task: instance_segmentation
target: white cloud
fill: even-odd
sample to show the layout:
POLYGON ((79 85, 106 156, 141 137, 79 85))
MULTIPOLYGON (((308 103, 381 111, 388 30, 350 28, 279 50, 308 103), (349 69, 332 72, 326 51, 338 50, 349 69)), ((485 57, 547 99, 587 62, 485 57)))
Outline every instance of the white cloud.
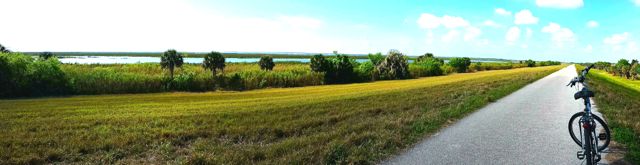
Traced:
POLYGON ((421 28, 426 29, 434 29, 440 27, 441 25, 445 27, 446 28, 453 29, 451 28, 466 27, 470 25, 468 21, 461 17, 445 15, 441 17, 436 16, 428 13, 424 13, 422 14, 421 14, 417 21, 417 23, 421 28))
POLYGON ((506 10, 502 8, 496 8, 495 11, 496 14, 508 16, 511 15, 511 12, 506 10))
POLYGON ((585 52, 590 53, 594 52, 593 51, 593 46, 590 44, 585 47, 585 52))
POLYGON ((528 45, 526 44, 521 44, 520 47, 524 49, 527 49, 528 47, 528 45))
POLYGON ((566 43, 575 41, 575 35, 572 30, 563 27, 556 23, 551 22, 546 26, 542 28, 542 32, 551 34, 551 39, 557 46, 561 47, 566 43))
POLYGON ((469 22, 461 17, 451 16, 445 15, 441 18, 441 22, 444 27, 449 28, 465 27, 469 26, 469 22))
POLYGON ((470 41, 475 39, 482 34, 482 32, 479 28, 473 27, 469 27, 465 29, 467 30, 466 31, 464 37, 464 41, 470 41))
POLYGON ((583 6, 584 4, 583 0, 536 0, 536 5, 540 7, 558 8, 563 9, 570 9, 579 8, 583 6))
POLYGON ((599 26, 599 23, 596 21, 592 20, 587 22, 587 27, 591 28, 595 28, 599 26))
POLYGON ((492 20, 487 20, 483 22, 484 27, 485 26, 499 28, 497 27, 501 27, 503 26, 497 23, 492 20))
POLYGON ((533 34, 533 30, 529 28, 526 28, 526 35, 527 39, 530 39, 531 38, 533 34))
POLYGON ((550 24, 548 25, 544 27, 543 26, 542 32, 549 33, 553 33, 558 31, 562 28, 561 27, 559 24, 551 22, 552 23, 548 23, 550 24))
POLYGON ((519 40, 521 31, 518 27, 514 26, 510 28, 509 29, 505 36, 505 40, 510 43, 517 42, 515 41, 519 40))
POLYGON ((422 13, 424 14, 421 14, 417 21, 419 27, 426 29, 434 29, 440 26, 441 22, 440 18, 431 14, 426 13, 422 13))
POLYGON ((518 25, 523 24, 537 24, 539 20, 539 19, 532 14, 531 11, 527 10, 522 10, 515 14, 515 18, 514 23, 518 25))
POLYGON ((606 37, 603 41, 603 43, 610 45, 619 45, 624 43, 628 41, 630 36, 631 35, 627 32, 623 32, 625 33, 617 34, 613 34, 612 36, 608 37, 606 37))
POLYGON ((451 30, 441 38, 443 42, 447 43, 451 42, 457 38, 459 38, 460 34, 460 32, 459 31, 454 29, 455 30, 451 30))
POLYGON ((636 6, 640 6, 640 0, 631 0, 636 6))
POLYGON ((627 50, 624 52, 629 53, 637 53, 640 49, 635 41, 631 40, 631 35, 628 31, 623 33, 617 34, 610 35, 612 36, 606 37, 603 41, 603 43, 609 45, 613 50, 614 51, 620 51, 624 49, 627 50))

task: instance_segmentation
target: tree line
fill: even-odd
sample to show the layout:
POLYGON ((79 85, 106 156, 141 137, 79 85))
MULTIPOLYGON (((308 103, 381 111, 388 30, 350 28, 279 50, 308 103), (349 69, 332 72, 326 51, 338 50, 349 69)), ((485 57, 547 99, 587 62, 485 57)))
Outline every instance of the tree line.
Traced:
POLYGON ((640 80, 640 65, 638 60, 634 59, 629 62, 629 60, 625 59, 621 59, 616 63, 612 63, 600 61, 593 64, 598 69, 606 71, 616 76, 625 77, 623 78, 634 80, 640 80))

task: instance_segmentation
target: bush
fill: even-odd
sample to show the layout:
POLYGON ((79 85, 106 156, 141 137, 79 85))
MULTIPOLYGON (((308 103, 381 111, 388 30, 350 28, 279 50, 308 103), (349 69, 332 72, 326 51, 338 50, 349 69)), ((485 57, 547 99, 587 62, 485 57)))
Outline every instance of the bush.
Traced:
POLYGON ((367 61, 359 64, 357 68, 356 66, 355 72, 358 77, 358 81, 362 81, 363 82, 368 81, 372 81, 376 79, 372 76, 373 71, 375 70, 375 66, 374 65, 371 61, 367 61))
POLYGON ((416 64, 409 65, 409 69, 413 77, 435 76, 443 75, 442 64, 438 59, 432 58, 427 58, 429 59, 417 60, 416 64))
POLYGON ((536 66, 536 62, 530 59, 528 60, 525 61, 525 62, 527 65, 527 67, 535 67, 536 66))
POLYGON ((376 66, 380 64, 384 59, 385 57, 381 54, 383 53, 378 53, 374 54, 368 54, 368 57, 370 61, 373 65, 374 66, 376 66))
POLYGON ((631 66, 628 60, 624 59, 620 59, 616 64, 615 66, 617 74, 623 77, 630 78, 630 68, 631 66))
POLYGON ((326 72, 330 70, 332 66, 331 62, 326 59, 322 54, 317 54, 312 57, 310 61, 310 67, 312 71, 317 72, 326 72))
POLYGON ((607 62, 599 61, 595 63, 594 62, 594 67, 597 69, 603 70, 607 70, 611 65, 611 63, 607 62))
POLYGON ((543 61, 539 63, 539 66, 545 66, 560 65, 561 63, 562 62, 555 61, 543 61))
POLYGON ((354 71, 354 66, 358 63, 355 60, 346 55, 337 54, 336 57, 330 59, 332 66, 325 74, 325 81, 328 83, 349 83, 354 81, 355 74, 354 71))
POLYGON ((455 68, 455 70, 459 73, 463 73, 467 72, 468 69, 471 64, 471 62, 470 58, 466 57, 462 57, 464 58, 451 58, 449 62, 449 65, 455 68))
POLYGON ((396 50, 390 50, 386 58, 376 67, 376 71, 380 79, 401 79, 410 78, 409 68, 408 65, 406 56, 396 50))
POLYGON ((20 97, 37 96, 62 95, 70 93, 70 85, 65 74, 60 67, 60 63, 55 57, 47 60, 35 60, 31 57, 20 53, 0 53, 0 81, 3 85, 0 85, 0 97, 20 97))
POLYGON ((54 54, 50 52, 43 52, 39 54, 39 58, 42 60, 46 60, 50 58, 54 57, 54 54))
POLYGON ((0 53, 11 53, 11 51, 2 45, 0 43, 0 53))
POLYGON ((259 61, 259 65, 262 70, 266 70, 270 71, 274 69, 275 63, 273 62, 273 58, 270 56, 261 56, 260 60, 259 61))

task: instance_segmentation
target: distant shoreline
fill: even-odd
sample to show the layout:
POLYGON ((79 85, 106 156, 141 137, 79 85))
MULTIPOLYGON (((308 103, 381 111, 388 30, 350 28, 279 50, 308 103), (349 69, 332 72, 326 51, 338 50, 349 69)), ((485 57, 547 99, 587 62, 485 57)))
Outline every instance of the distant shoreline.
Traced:
MULTIPOLYGON (((223 55, 227 58, 259 58, 267 55, 271 56, 275 58, 309 58, 317 54, 322 54, 326 56, 335 56, 330 53, 309 53, 287 52, 269 52, 265 53, 241 52, 223 52, 223 55)), ((120 57, 124 56, 133 57, 159 57, 163 52, 52 52, 57 56, 113 56, 120 57)), ((479 58, 469 57, 473 60, 482 61, 486 61, 515 62, 520 60, 514 60, 494 58, 479 58)), ((203 56, 209 52, 182 52, 186 54, 186 57, 205 57, 203 56)), ((368 59, 367 54, 345 54, 351 57, 357 59, 368 59)), ((41 52, 22 52, 28 55, 37 55, 41 52)), ((409 59, 413 60, 418 57, 414 55, 412 56, 408 55, 409 59)), ((455 57, 436 57, 447 60, 455 57)))

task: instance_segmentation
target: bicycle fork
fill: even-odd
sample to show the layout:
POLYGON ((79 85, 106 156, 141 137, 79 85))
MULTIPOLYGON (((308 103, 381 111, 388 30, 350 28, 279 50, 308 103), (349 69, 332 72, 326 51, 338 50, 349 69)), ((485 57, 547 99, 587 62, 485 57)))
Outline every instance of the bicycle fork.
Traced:
POLYGON ((580 124, 582 128, 580 133, 582 141, 582 149, 584 150, 577 152, 577 158, 581 160, 582 160, 587 156, 595 157, 594 162, 598 162, 601 160, 601 156, 599 152, 597 151, 598 149, 598 140, 596 139, 601 139, 605 136, 600 135, 596 135, 595 127, 595 121, 593 121, 589 115, 590 114, 585 114, 585 117, 584 117, 580 120, 580 124), (589 154, 585 153, 589 151, 589 154), (581 131, 584 130, 584 132, 581 131))

